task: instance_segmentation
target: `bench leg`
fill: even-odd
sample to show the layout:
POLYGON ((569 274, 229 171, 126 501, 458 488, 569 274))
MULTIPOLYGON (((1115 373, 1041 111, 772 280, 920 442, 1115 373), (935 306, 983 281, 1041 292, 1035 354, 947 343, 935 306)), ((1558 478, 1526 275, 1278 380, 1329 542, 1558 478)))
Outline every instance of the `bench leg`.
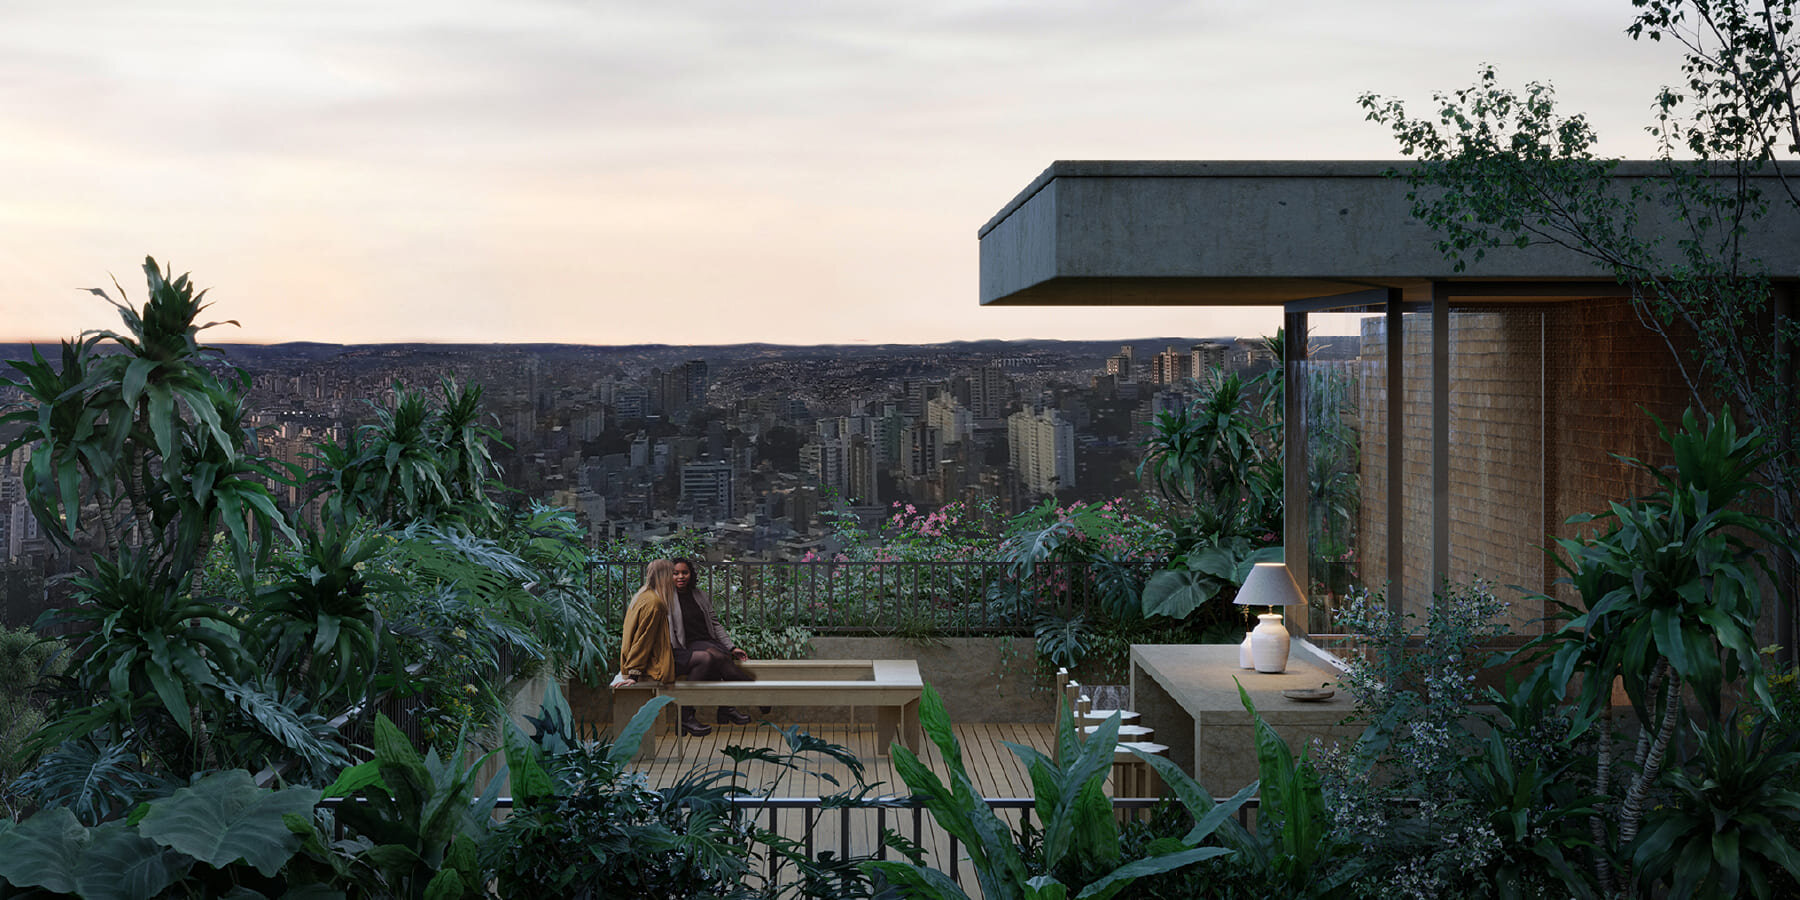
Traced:
POLYGON ((902 708, 898 706, 877 706, 875 734, 877 755, 890 755, 890 744, 900 738, 900 730, 902 718, 902 708))
POLYGON ((899 739, 907 749, 916 754, 920 752, 923 742, 922 728, 919 713, 919 700, 915 699, 907 702, 900 710, 899 739))

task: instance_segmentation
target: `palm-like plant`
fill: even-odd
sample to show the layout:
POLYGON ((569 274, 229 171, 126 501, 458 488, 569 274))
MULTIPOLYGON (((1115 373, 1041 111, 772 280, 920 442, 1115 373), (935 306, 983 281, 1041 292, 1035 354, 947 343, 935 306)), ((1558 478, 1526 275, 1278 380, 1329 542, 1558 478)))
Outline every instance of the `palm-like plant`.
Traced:
POLYGON ((1159 414, 1153 424, 1153 434, 1145 441, 1146 455, 1138 470, 1140 478, 1148 474, 1161 496, 1191 509, 1194 530, 1199 534, 1229 536, 1253 534, 1280 517, 1279 493, 1268 493, 1271 476, 1279 486, 1279 459, 1271 433, 1272 424, 1257 415, 1243 383, 1236 375, 1223 375, 1204 386, 1204 396, 1190 408, 1159 414))
POLYGON ((97 331, 63 345, 63 367, 54 373, 35 350, 32 363, 13 365, 25 378, 8 383, 21 389, 32 407, 1 418, 27 425, 1 452, 32 446, 34 461, 26 473, 34 515, 54 540, 71 545, 83 528, 83 505, 92 499, 101 513, 102 538, 126 541, 144 550, 151 567, 185 582, 221 523, 243 564, 248 562, 253 544, 277 533, 294 537, 263 483, 271 471, 250 453, 240 396, 248 381, 240 375, 233 386, 213 373, 213 349, 198 344, 197 333, 225 322, 196 323, 206 305, 185 274, 169 281, 153 258, 144 263, 149 295, 141 311, 97 288, 90 291, 117 307, 125 325, 123 332, 97 331), (125 352, 104 355, 96 351, 101 341, 110 341, 125 352))
POLYGON ((310 457, 315 466, 307 479, 315 496, 323 497, 327 513, 346 521, 359 516, 397 525, 413 523, 462 523, 486 532, 505 526, 501 511, 490 495, 498 473, 488 446, 499 438, 499 431, 484 423, 481 406, 482 388, 471 385, 460 389, 446 378, 437 400, 396 383, 392 408, 375 407, 375 422, 353 429, 342 444, 326 442, 310 457))
POLYGON ((1768 720, 1764 718, 1752 729, 1729 722, 1697 727, 1698 749, 1689 766, 1668 772, 1669 798, 1652 811, 1630 857, 1644 877, 1668 881, 1674 896, 1704 898, 1771 897, 1771 876, 1782 870, 1790 878, 1800 877, 1800 855, 1783 834, 1800 823, 1800 794, 1784 785, 1800 761, 1792 735, 1776 744, 1767 732, 1768 720))
POLYGON ((301 554, 281 562, 276 580, 258 593, 249 629, 270 652, 272 672, 295 672, 290 684, 318 700, 335 694, 354 683, 353 695, 368 691, 366 676, 378 661, 382 622, 361 570, 386 544, 379 532, 356 531, 328 521, 321 531, 307 533, 301 554))
MULTIPOLYGON (((1772 541, 1776 531, 1766 516, 1743 506, 1760 489, 1753 475, 1766 458, 1768 439, 1757 432, 1740 436, 1729 416, 1708 416, 1703 425, 1690 408, 1677 431, 1657 423, 1675 461, 1666 471, 1627 457, 1620 458, 1652 475, 1660 490, 1628 503, 1613 503, 1605 515, 1576 517, 1572 522, 1600 521, 1605 528, 1591 537, 1559 539, 1557 562, 1582 600, 1580 607, 1558 602, 1560 627, 1529 648, 1549 650, 1549 676, 1562 693, 1580 677, 1579 712, 1583 721, 1598 722, 1596 790, 1605 796, 1614 794, 1610 694, 1615 678, 1622 684, 1638 721, 1639 742, 1609 820, 1616 828, 1609 841, 1600 817, 1594 820, 1596 843, 1624 848, 1634 843, 1670 748, 1688 714, 1683 695, 1691 693, 1708 719, 1718 719, 1727 687, 1741 682, 1764 707, 1772 702, 1753 641, 1760 614, 1760 579, 1773 577, 1754 540, 1772 541)), ((1614 871, 1606 854, 1596 854, 1600 882, 1612 890, 1625 890, 1633 881, 1629 871, 1614 871)))
POLYGON ((440 384, 441 399, 434 425, 434 439, 440 450, 443 481, 452 501, 472 524, 494 526, 500 523, 499 510, 488 493, 500 473, 491 455, 489 444, 500 441, 500 431, 485 422, 482 406, 483 387, 472 383, 459 388, 447 377, 440 384))
MULTIPOLYGON (((203 765, 218 763, 205 713, 221 699, 220 683, 248 667, 235 622, 221 605, 192 599, 168 574, 153 571, 143 555, 126 550, 118 562, 96 559, 93 572, 73 580, 79 604, 56 613, 55 620, 84 629, 84 638, 76 649, 78 681, 90 692, 109 699, 98 708, 109 710, 116 733, 125 734, 140 722, 149 727, 151 738, 158 727, 171 724, 197 743, 203 765)), ((87 734, 96 723, 83 716, 68 716, 51 723, 35 738, 42 746, 87 734)))

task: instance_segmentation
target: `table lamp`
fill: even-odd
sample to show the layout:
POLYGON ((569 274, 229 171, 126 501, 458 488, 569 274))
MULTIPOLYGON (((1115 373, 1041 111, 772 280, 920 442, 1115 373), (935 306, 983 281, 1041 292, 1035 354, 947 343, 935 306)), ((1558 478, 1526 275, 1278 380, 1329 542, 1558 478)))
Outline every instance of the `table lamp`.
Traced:
POLYGON ((1290 639, 1281 615, 1274 607, 1305 604, 1305 598, 1284 563, 1256 563, 1241 587, 1234 602, 1238 605, 1271 607, 1271 612, 1258 615, 1259 623, 1250 634, 1251 655, 1255 670, 1260 673, 1279 673, 1284 671, 1289 654, 1290 639))

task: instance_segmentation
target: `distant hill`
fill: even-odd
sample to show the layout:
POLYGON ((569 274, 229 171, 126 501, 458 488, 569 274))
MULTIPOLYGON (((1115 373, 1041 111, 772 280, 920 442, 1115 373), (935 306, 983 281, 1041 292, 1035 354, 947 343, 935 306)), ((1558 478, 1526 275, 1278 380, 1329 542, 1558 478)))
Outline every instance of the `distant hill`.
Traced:
MULTIPOLYGON (((1128 343, 1147 356, 1168 346, 1184 347, 1200 341, 1230 342, 1235 338, 1152 337, 1080 341, 1022 339, 1018 340, 991 339, 923 344, 782 344, 763 342, 720 345, 682 345, 660 344, 594 345, 543 343, 515 344, 446 344, 428 343, 347 345, 312 342, 294 342, 275 344, 212 343, 237 364, 253 368, 323 361, 338 357, 428 360, 478 354, 502 357, 534 355, 547 359, 593 360, 621 357, 680 359, 700 355, 716 361, 773 357, 814 358, 824 356, 843 358, 939 352, 955 356, 970 355, 990 356, 1047 351, 1069 356, 1107 357, 1117 352, 1120 346, 1128 343)), ((0 343, 0 360, 22 360, 31 358, 31 343, 0 343)), ((38 345, 41 353, 53 360, 59 352, 56 341, 38 345)))

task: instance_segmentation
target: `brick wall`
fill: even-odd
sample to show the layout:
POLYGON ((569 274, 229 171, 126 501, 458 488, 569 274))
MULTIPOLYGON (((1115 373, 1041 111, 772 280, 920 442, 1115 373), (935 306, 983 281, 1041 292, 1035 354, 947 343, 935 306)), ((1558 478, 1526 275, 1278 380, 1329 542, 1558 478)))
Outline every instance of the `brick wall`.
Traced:
MULTIPOLYGON (((1557 573, 1542 551, 1550 536, 1571 534, 1566 518, 1645 491, 1650 481, 1610 455, 1617 452, 1658 463, 1664 459, 1655 424, 1639 407, 1671 421, 1689 404, 1688 390, 1664 343, 1641 326, 1627 300, 1599 299, 1574 303, 1453 310, 1451 317, 1449 573, 1453 579, 1487 578, 1515 605, 1514 628, 1521 632, 1545 610, 1524 601, 1522 592, 1550 590, 1557 573)), ((1406 610, 1422 617, 1431 592, 1430 318, 1423 314, 1406 316, 1406 396, 1403 489, 1406 610)), ((1374 316, 1365 321, 1362 348, 1364 383, 1359 417, 1363 445, 1359 552, 1364 578, 1378 585, 1387 573, 1387 420, 1384 321, 1374 316)))

